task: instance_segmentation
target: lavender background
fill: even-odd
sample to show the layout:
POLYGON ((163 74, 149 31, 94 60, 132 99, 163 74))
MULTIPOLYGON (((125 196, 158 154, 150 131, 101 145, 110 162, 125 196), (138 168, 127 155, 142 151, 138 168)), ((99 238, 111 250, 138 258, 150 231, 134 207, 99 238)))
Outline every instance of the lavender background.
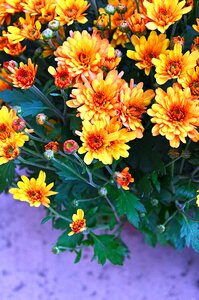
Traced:
POLYGON ((70 253, 64 253, 60 255, 55 255, 51 252, 51 248, 58 235, 58 231, 52 230, 50 222, 44 225, 40 225, 41 220, 45 214, 43 208, 31 208, 28 204, 14 200, 8 195, 1 194, 0 201, 0 300, 76 300, 80 299, 85 300, 105 300, 109 299, 114 300, 199 300, 199 255, 188 249, 178 252, 169 247, 164 248, 160 246, 154 249, 144 244, 142 236, 129 228, 126 228, 124 235, 124 240, 127 244, 131 252, 131 258, 127 259, 123 267, 115 266, 108 264, 103 267, 94 262, 90 262, 92 251, 85 253, 82 261, 78 264, 73 264, 74 255, 70 253))

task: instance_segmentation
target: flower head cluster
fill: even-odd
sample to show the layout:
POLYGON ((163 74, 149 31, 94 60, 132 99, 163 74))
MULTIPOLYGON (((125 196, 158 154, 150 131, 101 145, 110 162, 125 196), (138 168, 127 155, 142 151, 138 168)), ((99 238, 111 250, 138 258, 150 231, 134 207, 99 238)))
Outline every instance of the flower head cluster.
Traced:
POLYGON ((50 201, 51 200, 47 197, 57 194, 57 192, 51 190, 55 183, 51 183, 47 185, 46 184, 45 179, 46 181, 46 174, 44 171, 40 171, 39 175, 37 179, 33 178, 29 179, 26 175, 21 176, 22 181, 17 182, 18 188, 13 188, 9 189, 9 193, 13 194, 14 199, 27 202, 32 206, 39 207, 41 204, 47 207, 49 207, 50 201))

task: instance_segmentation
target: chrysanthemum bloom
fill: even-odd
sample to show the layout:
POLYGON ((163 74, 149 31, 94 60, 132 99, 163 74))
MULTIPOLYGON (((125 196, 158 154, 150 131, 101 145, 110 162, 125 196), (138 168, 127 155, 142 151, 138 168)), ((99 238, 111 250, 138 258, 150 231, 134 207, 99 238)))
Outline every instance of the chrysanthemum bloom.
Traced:
MULTIPOLYGON (((7 89, 11 89, 12 88, 11 85, 10 85, 4 81, 0 79, 0 92, 1 92, 7 89)), ((8 76, 9 76, 7 72, 3 69, 0 69, 0 76, 6 80, 6 81, 10 82, 10 80, 8 76)))
POLYGON ((16 13, 18 12, 22 12, 22 8, 20 4, 21 4, 21 0, 1 0, 0 3, 0 25, 4 25, 4 23, 5 21, 8 26, 10 24, 11 16, 16 13))
POLYGON ((35 17, 32 17, 28 14, 27 13, 25 19, 21 17, 19 19, 15 26, 8 26, 7 31, 8 29, 8 33, 4 34, 7 36, 11 43, 17 43, 23 41, 24 39, 35 40, 41 39, 41 32, 40 34, 41 25, 39 21, 35 21, 35 17))
POLYGON ((147 18, 143 17, 145 16, 137 12, 137 10, 126 20, 128 21, 129 29, 134 33, 143 33, 145 31, 146 27, 147 18))
POLYGON ((199 98, 199 67, 196 67, 196 69, 192 69, 188 70, 185 77, 181 80, 181 84, 183 88, 189 87, 193 96, 197 96, 195 97, 199 98))
POLYGON ((199 52, 195 51, 190 54, 188 50, 184 55, 182 52, 182 46, 179 44, 175 44, 173 50, 169 50, 166 54, 160 54, 159 58, 153 58, 152 61, 156 68, 156 72, 155 77, 158 84, 163 84, 169 80, 171 79, 175 79, 175 77, 180 84, 182 79, 186 76, 186 72, 190 69, 194 68, 195 67, 197 63, 197 59, 199 58, 199 52))
POLYGON ((179 0, 154 0, 150 2, 146 0, 142 3, 146 9, 146 15, 149 19, 149 21, 146 25, 146 27, 150 30, 154 30, 158 29, 161 33, 164 33, 169 27, 171 25, 182 18, 182 15, 187 13, 191 11, 192 7, 191 6, 187 7, 185 7, 186 1, 184 0, 179 2, 179 0))
POLYGON ((182 47, 184 44, 184 37, 179 36, 175 36, 174 38, 173 36, 172 42, 175 44, 180 44, 182 47))
POLYGON ((115 177, 118 184, 120 186, 125 190, 129 190, 129 187, 128 187, 130 183, 134 182, 134 179, 129 172, 129 168, 127 167, 125 168, 120 172, 116 172, 115 177))
POLYGON ((19 67, 14 68, 8 67, 9 70, 12 74, 8 76, 11 79, 14 86, 23 89, 27 89, 31 87, 33 85, 35 78, 38 66, 33 64, 30 58, 28 60, 28 64, 24 64, 23 62, 20 62, 19 67))
POLYGON ((114 118, 113 118, 109 121, 107 126, 106 129, 109 132, 107 133, 112 133, 117 132, 118 134, 118 138, 113 141, 110 142, 107 147, 107 150, 114 159, 117 160, 121 157, 127 158, 129 156, 129 152, 128 151, 130 148, 131 147, 125 143, 127 143, 132 140, 135 139, 135 135, 133 131, 130 131, 126 128, 122 128, 122 123, 116 119, 118 118, 116 117, 114 118))
POLYGON ((76 141, 72 140, 66 140, 63 145, 63 151, 68 154, 72 154, 72 153, 76 152, 79 147, 76 141))
POLYGON ((86 230, 86 219, 84 219, 84 211, 82 209, 78 209, 77 212, 77 214, 73 214, 72 218, 73 222, 69 225, 72 231, 67 234, 70 236, 74 234, 77 234, 86 230))
MULTIPOLYGON (((4 51, 4 47, 6 46, 8 42, 8 38, 5 36, 0 36, 0 51, 4 51)), ((7 32, 3 31, 2 34, 5 34, 7 32)))
POLYGON ((103 79, 103 71, 95 76, 91 74, 88 81, 85 77, 83 79, 84 85, 80 84, 77 89, 73 89, 71 95, 73 99, 66 102, 69 107, 73 108, 77 108, 79 115, 82 119, 93 120, 99 120, 104 119, 115 116, 115 113, 117 105, 119 93, 121 86, 126 82, 120 78, 123 74, 122 71, 119 75, 116 70, 111 70, 107 75, 105 79, 103 79))
POLYGON ((121 30, 118 27, 114 32, 113 36, 112 37, 111 44, 114 48, 120 45, 125 48, 125 44, 129 42, 129 39, 126 33, 126 32, 119 31, 121 30))
POLYGON ((114 0, 109 0, 108 3, 112 5, 116 8, 116 11, 112 17, 111 15, 111 28, 114 29, 118 27, 123 20, 127 20, 133 13, 136 8, 136 2, 133 0, 120 0, 122 1, 114 0))
POLYGON ((116 50, 110 45, 108 49, 108 52, 106 56, 102 57, 101 63, 101 67, 103 71, 107 72, 112 70, 116 68, 119 64, 121 60, 120 50, 119 52, 116 48, 116 50))
POLYGON ((84 24, 89 20, 84 16, 86 15, 85 11, 89 8, 90 4, 85 0, 57 0, 56 3, 56 12, 58 16, 56 19, 59 20, 61 25, 69 25, 73 24, 74 21, 76 21, 82 24, 84 24))
POLYGON ((144 69, 146 75, 150 75, 149 74, 153 65, 152 60, 153 58, 157 58, 160 54, 164 54, 169 50, 165 50, 167 49, 169 45, 169 39, 166 39, 166 35, 164 34, 157 35, 156 31, 152 31, 149 36, 147 40, 146 40, 145 36, 141 36, 139 39, 136 35, 131 36, 131 41, 135 48, 135 51, 129 50, 127 52, 127 57, 128 57, 134 60, 139 61, 136 65, 139 69, 144 69))
POLYGON ((197 126, 199 126, 199 100, 194 100, 192 96, 189 88, 184 89, 184 90, 179 87, 178 84, 174 84, 173 87, 169 87, 166 92, 159 88, 156 91, 156 102, 151 108, 147 110, 148 115, 152 116, 151 122, 156 124, 152 129, 153 136, 161 135, 166 137, 170 142, 170 146, 174 148, 178 148, 181 142, 186 143, 186 137, 189 137, 192 141, 197 142, 199 139, 199 133, 197 130, 197 126))
POLYGON ((134 132, 134 139, 137 138, 142 138, 143 136, 144 126, 143 128, 141 117, 142 119, 142 115, 146 112, 147 107, 150 103, 155 94, 153 90, 149 90, 145 91, 143 89, 143 83, 139 83, 138 85, 134 86, 134 82, 132 80, 130 86, 130 87, 121 90, 120 95, 120 104, 121 102, 120 110, 118 113, 118 115, 124 126, 125 126, 134 132))
POLYGON ((194 25, 196 24, 192 25, 192 26, 195 31, 199 32, 199 18, 196 18, 196 23, 198 24, 194 25))
POLYGON ((79 80, 82 74, 87 77, 89 76, 89 71, 90 71, 96 74, 101 70, 101 61, 102 57, 106 56, 107 54, 109 43, 107 39, 101 39, 95 31, 91 36, 85 29, 81 34, 79 31, 70 32, 70 38, 69 36, 62 46, 58 47, 54 54, 55 54, 56 58, 55 60, 58 61, 58 65, 62 65, 67 66, 70 76, 76 78, 77 82, 79 80))
POLYGON ((16 142, 13 137, 13 139, 7 139, 3 142, 0 141, 0 165, 4 164, 14 159, 18 156, 20 152, 19 147, 18 147, 16 142))
POLYGON ((18 188, 13 188, 9 189, 9 193, 13 194, 13 198, 19 200, 27 202, 32 206, 39 207, 41 204, 47 207, 49 207, 50 201, 49 196, 57 194, 57 192, 51 190, 55 183, 51 183, 47 185, 46 184, 45 179, 46 181, 46 174, 44 171, 40 171, 39 175, 37 179, 33 178, 29 179, 25 175, 21 176, 22 181, 17 182, 18 188))
POLYGON ((28 135, 23 132, 15 132, 15 131, 12 125, 14 121, 18 119, 18 116, 16 116, 16 111, 14 110, 7 110, 9 109, 5 106, 3 106, 0 110, 0 142, 6 143, 4 142, 8 139, 11 139, 15 141, 18 147, 22 147, 24 145, 25 141, 28 141, 29 139, 28 135))
POLYGON ((5 53, 12 56, 18 56, 24 52, 26 48, 26 46, 23 47, 21 43, 20 42, 16 43, 11 43, 13 42, 8 41, 7 45, 4 48, 5 53))
POLYGON ((198 50, 196 51, 199 51, 199 36, 195 38, 194 39, 192 43, 191 50, 191 52, 198 50))
POLYGON ((50 142, 49 143, 45 145, 45 150, 52 150, 55 154, 58 150, 59 145, 58 142, 54 141, 50 142))
POLYGON ((72 82, 72 78, 70 78, 70 74, 69 74, 67 66, 64 66, 60 65, 55 69, 54 67, 50 66, 49 65, 48 71, 54 78, 54 82, 57 87, 61 89, 65 89, 69 87, 70 86, 72 82))
MULTIPOLYGON (((196 199, 196 203, 199 208, 199 194, 197 196, 196 199)), ((198 191, 197 189, 198 194, 199 193, 199 189, 198 191)))
POLYGON ((82 147, 79 148, 78 152, 81 154, 87 153, 84 157, 84 161, 88 166, 94 160, 92 159, 97 159, 106 165, 107 164, 111 164, 113 160, 112 154, 107 150, 107 147, 111 144, 109 143, 113 142, 118 139, 119 135, 120 135, 119 132, 109 133, 107 130, 107 122, 104 120, 99 121, 95 121, 93 125, 90 121, 86 120, 85 119, 82 123, 83 127, 81 132, 76 132, 80 137, 81 141, 83 142, 82 147))
POLYGON ((24 12, 29 14, 32 16, 37 16, 37 18, 41 23, 45 23, 49 22, 55 18, 56 14, 55 10, 56 6, 56 1, 54 0, 31 0, 23 0, 23 3, 21 4, 24 12))

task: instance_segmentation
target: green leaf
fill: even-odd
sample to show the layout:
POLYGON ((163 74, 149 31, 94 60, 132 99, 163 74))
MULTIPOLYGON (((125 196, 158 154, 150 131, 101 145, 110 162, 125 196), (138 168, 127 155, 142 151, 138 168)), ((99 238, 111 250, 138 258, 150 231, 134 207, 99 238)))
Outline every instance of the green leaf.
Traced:
POLYGON ((93 232, 92 235, 94 242, 94 254, 93 258, 98 258, 98 263, 104 265, 107 259, 113 264, 116 265, 122 265, 125 257, 127 255, 128 251, 128 250, 125 244, 120 240, 113 235, 105 235, 107 234, 101 235, 95 235, 93 232))
POLYGON ((150 176, 146 175, 142 178, 142 179, 138 181, 137 186, 138 189, 141 194, 148 195, 153 192, 153 187, 151 183, 151 182, 148 177, 150 176))
POLYGON ((199 252, 199 223, 193 221, 188 219, 185 215, 182 215, 183 217, 181 221, 181 230, 180 234, 181 238, 184 238, 187 246, 188 247, 192 246, 192 247, 195 251, 199 252))
POLYGON ((78 181, 82 179, 82 178, 85 179, 85 175, 84 178, 81 174, 81 171, 79 167, 74 163, 73 163, 66 158, 62 159, 64 160, 59 159, 60 163, 56 161, 52 161, 54 167, 56 167, 57 171, 57 173, 63 180, 67 182, 68 181, 78 181))
POLYGON ((14 161, 11 161, 5 164, 1 165, 0 166, 0 193, 2 192, 8 187, 12 184, 14 178, 15 172, 15 166, 14 161))
POLYGON ((139 212, 145 212, 145 209, 143 205, 135 195, 130 192, 126 191, 120 190, 120 193, 116 200, 116 207, 119 214, 121 216, 125 214, 126 214, 128 219, 130 223, 136 227, 138 227, 140 219, 138 211, 139 212))
POLYGON ((22 116, 26 117, 29 116, 34 116, 43 111, 47 109, 48 109, 40 100, 34 93, 29 90, 14 89, 12 90, 5 90, 1 92, 0 93, 0 98, 1 98, 6 102, 12 105, 13 106, 20 106, 22 109, 22 116))
POLYGON ((70 229, 65 232, 59 237, 57 242, 56 245, 58 248, 60 247, 64 249, 64 248, 66 249, 68 248, 73 249, 77 248, 75 247, 80 244, 83 238, 83 235, 81 233, 72 235, 73 236, 68 236, 68 231, 69 233, 70 229))
POLYGON ((80 251, 75 251, 76 253, 76 257, 74 262, 75 264, 79 262, 81 258, 82 254, 82 249, 78 250, 80 251))
POLYGON ((53 216, 49 215, 45 217, 44 217, 41 222, 41 224, 44 224, 53 218, 53 216))

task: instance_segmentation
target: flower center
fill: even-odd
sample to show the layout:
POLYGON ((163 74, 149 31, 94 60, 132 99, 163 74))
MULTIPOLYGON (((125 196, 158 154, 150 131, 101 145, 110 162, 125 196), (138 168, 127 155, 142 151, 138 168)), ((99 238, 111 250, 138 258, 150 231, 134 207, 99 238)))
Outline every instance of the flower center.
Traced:
POLYGON ((94 150, 98 150, 100 148, 104 145, 104 141, 102 136, 98 134, 95 134, 91 135, 88 139, 88 144, 90 148, 94 150))
POLYGON ((1 124, 0 125, 0 139, 1 141, 6 139, 7 138, 11 137, 10 136, 10 130, 8 130, 8 127, 3 123, 1 124))
POLYGON ((170 8, 162 7, 160 8, 159 9, 157 15, 157 19, 159 24, 165 26, 163 25, 167 25, 171 20, 171 12, 170 8))
POLYGON ((66 10, 66 15, 69 17, 75 17, 77 14, 77 9, 75 8, 70 8, 66 10))
POLYGON ((104 92, 98 92, 94 95, 93 100, 96 106, 102 106, 100 105, 105 104, 106 100, 106 94, 105 96, 104 92))
POLYGON ((169 112, 169 116, 172 121, 176 121, 179 122, 185 118, 185 112, 183 108, 179 107, 175 107, 169 112))
POLYGON ((27 190, 27 195, 30 200, 30 201, 34 202, 39 201, 41 201, 42 197, 42 194, 40 190, 29 190, 28 192, 27 190))
POLYGON ((88 55, 84 53, 80 53, 78 57, 80 62, 81 62, 82 65, 87 66, 89 65, 90 61, 90 57, 88 56, 86 56, 88 55))
POLYGON ((182 63, 179 61, 173 61, 171 62, 170 62, 167 68, 167 71, 169 75, 176 76, 180 75, 180 74, 182 70, 182 63))
POLYGON ((126 111, 126 114, 133 117, 138 118, 140 118, 145 111, 145 108, 144 107, 140 107, 133 106, 129 107, 126 111))
POLYGON ((9 159, 13 159, 19 155, 19 149, 17 147, 10 145, 9 145, 5 147, 4 150, 4 155, 7 159, 11 160, 9 159))
POLYGON ((156 58, 158 56, 157 53, 153 52, 149 52, 148 54, 147 52, 144 58, 145 63, 147 66, 148 67, 152 67, 153 65, 152 60, 151 62, 152 58, 156 58))
POLYGON ((81 229, 85 227, 85 220, 83 219, 79 220, 78 220, 72 223, 72 228, 71 228, 74 233, 79 233, 81 229))
POLYGON ((191 83, 189 87, 190 87, 191 91, 192 94, 198 96, 199 94, 199 81, 194 81, 196 82, 191 83))

